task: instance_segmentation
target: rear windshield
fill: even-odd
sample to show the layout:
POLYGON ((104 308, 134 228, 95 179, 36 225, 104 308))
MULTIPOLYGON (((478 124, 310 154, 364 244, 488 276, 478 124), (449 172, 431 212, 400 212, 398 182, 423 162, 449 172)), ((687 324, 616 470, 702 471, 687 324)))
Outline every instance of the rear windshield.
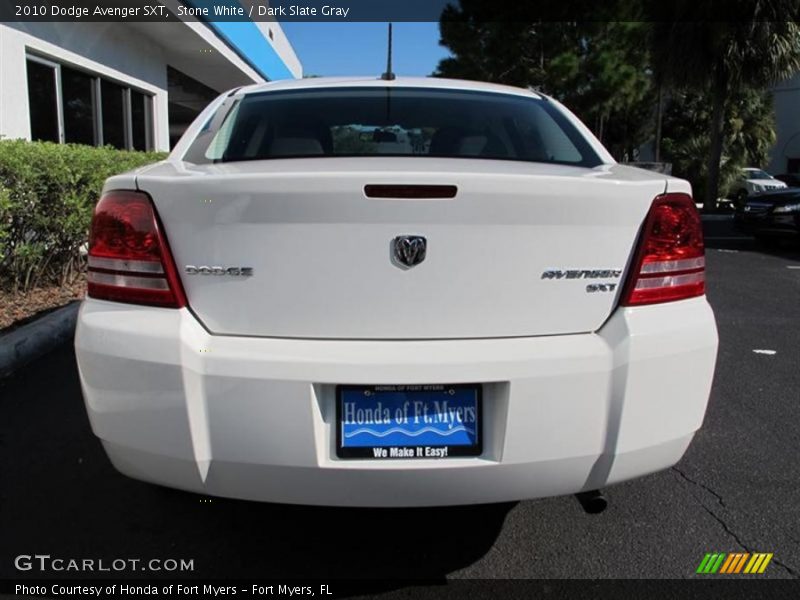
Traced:
POLYGON ((216 114, 197 137, 184 158, 188 161, 198 163, 334 156, 342 157, 379 156, 420 156, 514 160, 594 167, 602 162, 586 140, 551 102, 541 99, 495 93, 423 88, 329 88, 248 94, 237 102, 223 107, 224 115, 216 114))

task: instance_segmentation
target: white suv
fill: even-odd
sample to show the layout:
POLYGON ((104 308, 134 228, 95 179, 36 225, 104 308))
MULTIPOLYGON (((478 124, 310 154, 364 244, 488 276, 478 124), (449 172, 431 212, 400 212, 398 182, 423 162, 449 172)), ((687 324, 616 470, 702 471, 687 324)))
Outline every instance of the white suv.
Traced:
POLYGON ((108 180, 94 215, 89 254, 89 292, 81 310, 75 344, 83 389, 93 429, 118 470, 138 479, 207 494, 257 500, 324 505, 399 506, 486 503, 588 491, 670 467, 680 459, 703 420, 715 365, 717 338, 714 317, 704 295, 704 249, 700 222, 687 181, 618 165, 584 125, 556 101, 527 90, 443 79, 292 80, 245 88, 220 96, 195 122, 165 162, 108 180))
POLYGON ((742 168, 739 176, 732 185, 730 193, 734 199, 734 203, 736 207, 743 207, 748 197, 752 195, 774 190, 788 188, 786 183, 774 177, 765 171, 755 168, 742 168))

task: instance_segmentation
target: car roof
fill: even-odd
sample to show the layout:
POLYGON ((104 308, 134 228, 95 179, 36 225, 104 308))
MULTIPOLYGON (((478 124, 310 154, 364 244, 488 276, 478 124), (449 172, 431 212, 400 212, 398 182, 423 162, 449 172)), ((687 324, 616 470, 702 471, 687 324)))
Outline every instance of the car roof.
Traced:
POLYGON ((261 92, 306 89, 321 89, 339 87, 373 87, 406 88, 411 87, 418 88, 464 90, 488 92, 516 95, 541 99, 546 97, 534 91, 522 88, 492 83, 474 81, 428 77, 398 77, 392 80, 386 80, 379 77, 309 77, 311 78, 279 80, 260 84, 250 85, 236 90, 237 94, 249 94, 261 92))

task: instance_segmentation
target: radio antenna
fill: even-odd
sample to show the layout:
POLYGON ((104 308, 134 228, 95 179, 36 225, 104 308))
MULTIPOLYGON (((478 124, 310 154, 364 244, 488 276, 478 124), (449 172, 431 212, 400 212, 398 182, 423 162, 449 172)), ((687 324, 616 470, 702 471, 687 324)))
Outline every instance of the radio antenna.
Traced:
POLYGON ((395 79, 395 75, 392 71, 392 25, 391 21, 388 25, 388 47, 387 64, 387 68, 386 72, 382 74, 381 79, 385 80, 390 81, 395 79))

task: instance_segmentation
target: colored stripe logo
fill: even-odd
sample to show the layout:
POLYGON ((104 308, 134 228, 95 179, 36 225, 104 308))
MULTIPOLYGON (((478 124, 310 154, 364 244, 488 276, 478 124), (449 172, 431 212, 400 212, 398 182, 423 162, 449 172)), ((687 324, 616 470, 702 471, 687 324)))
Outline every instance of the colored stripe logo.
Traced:
POLYGON ((774 553, 706 553, 696 571, 699 574, 759 574, 764 573, 774 553))

